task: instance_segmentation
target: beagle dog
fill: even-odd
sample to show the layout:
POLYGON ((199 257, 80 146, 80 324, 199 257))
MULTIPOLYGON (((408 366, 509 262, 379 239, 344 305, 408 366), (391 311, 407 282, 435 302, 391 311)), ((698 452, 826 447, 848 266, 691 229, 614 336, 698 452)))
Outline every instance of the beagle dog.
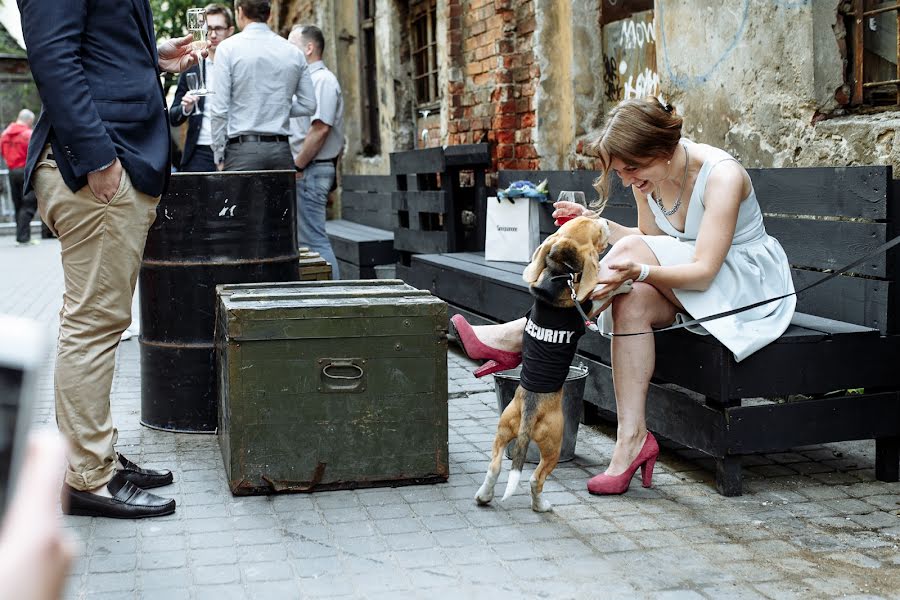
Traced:
POLYGON ((520 479, 529 441, 533 440, 539 448, 541 459, 530 479, 532 508, 536 512, 549 512, 553 507, 541 497, 545 480, 558 463, 562 443, 564 420, 562 410, 563 386, 579 340, 586 330, 585 320, 574 305, 580 303, 583 312, 592 313, 609 300, 613 295, 630 291, 632 282, 627 282, 603 298, 593 301, 588 298, 598 283, 600 254, 607 248, 610 232, 605 219, 578 217, 564 224, 537 248, 522 275, 534 300, 523 335, 522 375, 513 399, 500 416, 491 459, 484 482, 475 496, 476 504, 487 505, 493 498, 495 485, 501 469, 502 454, 509 441, 517 439, 511 453, 512 468, 502 501, 512 495, 520 479))

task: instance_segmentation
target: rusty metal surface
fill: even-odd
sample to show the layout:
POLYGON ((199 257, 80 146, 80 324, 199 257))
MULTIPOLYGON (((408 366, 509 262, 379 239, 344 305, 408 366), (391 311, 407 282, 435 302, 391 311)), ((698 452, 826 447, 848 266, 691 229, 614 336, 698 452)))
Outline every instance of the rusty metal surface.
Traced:
POLYGON ((296 238, 295 178, 292 171, 266 171, 262 172, 182 173, 173 177, 167 192, 158 205, 157 218, 148 235, 139 281, 141 303, 142 423, 152 427, 181 431, 215 431, 217 406, 213 344, 215 322, 216 284, 273 281, 296 281, 299 277, 299 254, 296 238))

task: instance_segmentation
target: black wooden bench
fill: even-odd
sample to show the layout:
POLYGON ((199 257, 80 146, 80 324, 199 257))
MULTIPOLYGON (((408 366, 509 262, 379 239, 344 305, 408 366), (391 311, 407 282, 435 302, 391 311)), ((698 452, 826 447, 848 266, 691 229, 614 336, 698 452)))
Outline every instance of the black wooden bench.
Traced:
POLYGON ((396 218, 392 209, 394 177, 385 175, 343 175, 342 180, 341 205, 341 219, 326 221, 326 231, 337 259, 342 279, 373 279, 377 277, 376 269, 384 265, 395 265, 397 258, 394 248, 394 222, 396 218))
MULTIPOLYGON (((803 445, 848 440, 875 439, 877 479, 897 482, 900 468, 900 295, 898 285, 899 252, 877 258, 801 296, 793 323, 781 338, 739 363, 715 338, 680 331, 657 334, 656 368, 647 403, 648 426, 653 432, 716 458, 716 488, 727 497, 742 494, 741 455, 780 451, 803 445), (801 394, 808 399, 784 401, 788 396, 801 394), (862 388, 863 393, 851 394, 846 390, 862 388)), ((900 220, 890 167, 852 167, 848 168, 755 169, 749 171, 765 215, 767 230, 781 241, 792 263, 795 284, 798 288, 868 252, 898 233, 900 220)), ((431 291, 477 323, 500 322, 521 317, 532 302, 521 276, 523 264, 485 262, 481 253, 414 255, 407 282, 431 291)), ((602 414, 615 413, 608 339, 588 333, 579 346, 580 359, 591 367, 585 400, 602 414)), ((538 182, 546 176, 553 199, 560 190, 584 190, 588 197, 596 197, 590 185, 597 172, 515 172, 499 172, 498 187, 520 178, 538 182)), ((618 188, 604 215, 626 225, 635 225, 636 213, 630 193, 618 188)), ((541 219, 543 236, 554 230, 548 204, 541 219)))

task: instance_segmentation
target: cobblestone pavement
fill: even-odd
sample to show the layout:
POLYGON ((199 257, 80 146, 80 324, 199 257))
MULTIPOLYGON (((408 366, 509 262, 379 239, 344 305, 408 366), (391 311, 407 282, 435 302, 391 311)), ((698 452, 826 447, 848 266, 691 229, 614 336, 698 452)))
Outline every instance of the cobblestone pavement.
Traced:
MULTIPOLYGON (((900 598, 900 485, 874 481, 874 443, 864 442, 805 447, 746 460, 745 496, 721 498, 711 485, 711 464, 697 454, 664 449, 651 490, 636 484, 624 496, 599 498, 586 493, 585 480, 605 467, 613 446, 614 427, 580 427, 576 460, 557 467, 544 489, 556 512, 545 515, 532 513, 525 488, 505 504, 476 508, 472 498, 482 479, 497 418, 493 383, 472 378, 470 361, 452 351, 448 359, 450 379, 450 479, 448 484, 262 497, 233 498, 227 490, 219 449, 213 435, 170 434, 141 427, 138 343, 133 340, 121 344, 113 393, 114 418, 120 430, 120 450, 141 464, 173 468, 177 483, 160 491, 177 498, 178 508, 173 516, 140 521, 64 517, 65 526, 80 540, 81 554, 68 583, 68 598, 218 598, 429 598, 668 598, 900 598)), ((57 242, 18 249, 9 237, 0 237, 0 311, 40 319, 53 327, 62 294, 57 242)), ((50 364, 42 377, 36 423, 53 424, 50 364)))

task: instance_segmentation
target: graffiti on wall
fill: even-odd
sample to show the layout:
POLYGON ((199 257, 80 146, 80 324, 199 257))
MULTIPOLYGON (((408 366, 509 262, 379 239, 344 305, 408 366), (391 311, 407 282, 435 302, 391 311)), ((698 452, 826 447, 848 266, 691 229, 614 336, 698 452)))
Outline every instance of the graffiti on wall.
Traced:
POLYGON ((624 19, 606 24, 602 29, 604 52, 604 92, 607 99, 613 101, 636 97, 657 96, 659 92, 659 76, 656 63, 656 35, 653 11, 642 11, 624 19))

